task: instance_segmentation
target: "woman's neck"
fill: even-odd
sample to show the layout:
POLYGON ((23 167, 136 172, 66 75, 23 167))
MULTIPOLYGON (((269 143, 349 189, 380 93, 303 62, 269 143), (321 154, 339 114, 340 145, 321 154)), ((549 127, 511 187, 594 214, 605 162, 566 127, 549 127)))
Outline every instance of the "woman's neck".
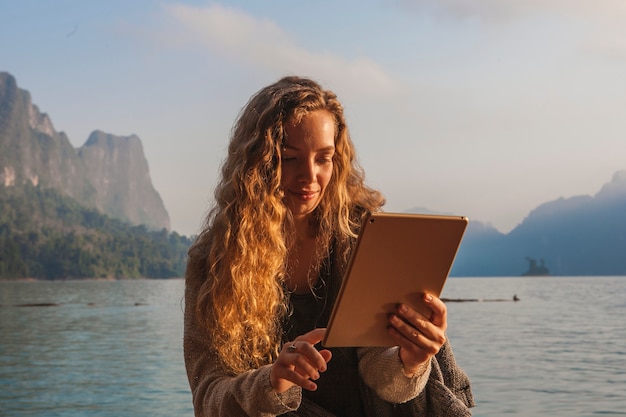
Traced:
POLYGON ((316 282, 319 265, 316 264, 317 256, 317 247, 315 235, 307 218, 293 220, 295 229, 294 238, 289 251, 287 282, 287 287, 292 291, 296 293, 304 293, 309 292, 311 288, 316 282))
POLYGON ((308 217, 299 217, 294 219, 294 223, 295 235, 296 241, 300 241, 308 239, 313 237, 312 227, 309 221, 308 217))

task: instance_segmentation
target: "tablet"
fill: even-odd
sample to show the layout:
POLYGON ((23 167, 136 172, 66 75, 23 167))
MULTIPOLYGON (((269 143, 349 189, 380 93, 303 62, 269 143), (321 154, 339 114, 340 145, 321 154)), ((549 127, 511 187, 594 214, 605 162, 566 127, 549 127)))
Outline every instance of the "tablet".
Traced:
POLYGON ((323 343, 325 347, 393 346, 397 345, 388 333, 388 315, 396 309, 398 303, 405 303, 426 316, 430 316, 431 311, 421 299, 425 292, 439 297, 449 273, 468 222, 468 217, 457 216, 388 213, 372 213, 364 221, 329 320, 323 343))

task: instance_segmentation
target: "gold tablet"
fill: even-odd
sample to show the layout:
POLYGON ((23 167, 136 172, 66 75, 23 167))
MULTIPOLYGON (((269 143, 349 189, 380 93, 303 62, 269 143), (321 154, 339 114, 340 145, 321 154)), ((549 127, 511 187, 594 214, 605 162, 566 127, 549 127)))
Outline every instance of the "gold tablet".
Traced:
POLYGON ((389 213, 372 213, 365 219, 350 260, 327 327, 323 345, 329 347, 392 346, 396 344, 388 333, 388 317, 399 303, 405 303, 428 317, 432 311, 421 301, 424 293, 440 296, 468 223, 468 217, 455 216, 389 213))

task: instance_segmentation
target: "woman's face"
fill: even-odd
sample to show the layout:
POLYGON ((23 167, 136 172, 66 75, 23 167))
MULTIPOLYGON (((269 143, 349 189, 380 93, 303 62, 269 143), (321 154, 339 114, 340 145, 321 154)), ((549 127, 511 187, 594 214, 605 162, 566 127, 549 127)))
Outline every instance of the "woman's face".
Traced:
POLYGON ((318 110, 305 115, 298 124, 287 123, 285 127, 286 137, 282 150, 282 175, 281 182, 285 195, 285 202, 296 220, 304 219, 313 212, 323 198, 325 190, 331 179, 333 170, 333 157, 335 150, 334 140, 335 136, 335 125, 333 115, 326 110, 318 110))

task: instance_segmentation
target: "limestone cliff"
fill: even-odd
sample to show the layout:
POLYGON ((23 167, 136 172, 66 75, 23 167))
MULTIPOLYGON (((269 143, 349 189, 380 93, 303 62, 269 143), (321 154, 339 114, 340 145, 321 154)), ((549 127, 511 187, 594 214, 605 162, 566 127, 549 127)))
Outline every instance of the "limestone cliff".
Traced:
POLYGON ((135 224, 144 224, 152 229, 170 229, 169 217, 159 193, 153 187, 140 139, 134 135, 127 137, 115 136, 98 131, 91 134, 85 145, 78 149, 73 147, 65 133, 56 131, 50 117, 33 104, 29 92, 18 87, 15 78, 6 72, 0 72, 0 184, 7 187, 23 185, 28 182, 46 188, 52 188, 75 199, 85 206, 98 209, 104 214, 135 224))

